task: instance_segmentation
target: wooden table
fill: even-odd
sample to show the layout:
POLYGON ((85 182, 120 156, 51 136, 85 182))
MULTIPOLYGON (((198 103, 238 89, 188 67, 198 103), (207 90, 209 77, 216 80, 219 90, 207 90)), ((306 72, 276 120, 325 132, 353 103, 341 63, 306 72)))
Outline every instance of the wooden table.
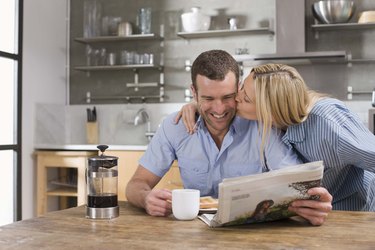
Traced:
POLYGON ((0 228, 0 249, 115 249, 266 249, 375 249, 375 212, 345 212, 335 211, 330 214, 328 219, 323 226, 315 227, 299 220, 290 219, 281 221, 235 227, 231 227, 211 229, 198 219, 191 221, 177 221, 172 217, 151 217, 142 210, 136 208, 125 202, 120 202, 120 217, 110 220, 91 220, 85 218, 85 207, 83 206, 49 213, 44 216, 7 225, 0 228))

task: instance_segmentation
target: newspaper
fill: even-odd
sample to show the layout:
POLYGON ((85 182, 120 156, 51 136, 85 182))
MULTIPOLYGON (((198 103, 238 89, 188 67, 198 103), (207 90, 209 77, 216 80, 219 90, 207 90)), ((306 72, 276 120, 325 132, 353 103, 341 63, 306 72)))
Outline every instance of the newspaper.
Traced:
POLYGON ((309 196, 306 191, 313 187, 320 186, 324 167, 322 161, 318 161, 294 166, 259 174, 225 179, 219 185, 219 202, 216 214, 202 214, 198 217, 204 222, 211 227, 215 227, 246 224, 277 220, 297 215, 295 213, 288 211, 288 207, 293 200, 302 199, 316 199, 319 197, 309 196))

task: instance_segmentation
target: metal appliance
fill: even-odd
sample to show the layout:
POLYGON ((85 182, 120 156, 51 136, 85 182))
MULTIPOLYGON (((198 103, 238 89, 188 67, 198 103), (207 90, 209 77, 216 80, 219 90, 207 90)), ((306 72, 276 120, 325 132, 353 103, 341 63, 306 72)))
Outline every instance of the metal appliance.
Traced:
POLYGON ((372 109, 369 109, 368 125, 370 131, 374 134, 375 134, 375 108, 371 108, 372 109))
POLYGON ((101 155, 88 158, 88 165, 86 171, 87 196, 86 205, 86 217, 93 219, 111 219, 119 216, 118 195, 117 189, 118 185, 118 170, 117 165, 118 161, 118 157, 110 156, 105 156, 104 151, 109 147, 106 145, 100 145, 96 147, 101 151, 101 155))
POLYGON ((368 125, 370 131, 374 134, 375 134, 375 91, 375 87, 372 93, 372 105, 374 108, 370 108, 369 110, 368 125))

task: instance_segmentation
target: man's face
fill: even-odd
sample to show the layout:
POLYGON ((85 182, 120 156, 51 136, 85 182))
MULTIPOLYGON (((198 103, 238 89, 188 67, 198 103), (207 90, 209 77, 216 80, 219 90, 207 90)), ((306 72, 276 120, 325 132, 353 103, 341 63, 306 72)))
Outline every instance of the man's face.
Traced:
POLYGON ((232 71, 226 75, 224 80, 213 80, 201 75, 197 75, 196 81, 197 89, 192 88, 194 97, 197 102, 199 111, 206 124, 207 127, 211 134, 216 135, 225 134, 228 130, 230 124, 236 113, 236 105, 235 98, 237 90, 237 85, 235 75, 232 71))

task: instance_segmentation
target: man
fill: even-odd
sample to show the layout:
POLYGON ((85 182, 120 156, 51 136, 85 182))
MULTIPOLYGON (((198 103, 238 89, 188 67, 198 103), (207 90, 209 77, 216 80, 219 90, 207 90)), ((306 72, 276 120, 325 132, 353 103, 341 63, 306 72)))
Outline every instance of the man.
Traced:
MULTIPOLYGON (((236 110, 235 96, 237 92, 239 79, 239 69, 237 63, 230 54, 221 50, 212 50, 200 54, 192 65, 192 90, 194 98, 198 105, 200 116, 197 122, 197 132, 190 136, 182 122, 175 126, 174 119, 177 114, 172 114, 164 120, 140 161, 138 168, 127 186, 126 194, 129 202, 136 206, 144 208, 151 216, 168 216, 171 212, 171 191, 152 189, 169 169, 173 161, 177 158, 183 184, 185 188, 199 189, 202 196, 210 195, 217 198, 218 192, 218 184, 225 178, 254 174, 276 169, 300 163, 295 154, 286 147, 281 141, 280 134, 275 131, 271 131, 270 139, 266 146, 264 155, 260 155, 260 142, 257 122, 242 119, 235 116, 236 110)), ((331 208, 330 203, 333 197, 323 188, 309 189, 309 194, 320 195, 320 201, 310 201, 302 200, 294 202, 290 209, 310 221, 313 225, 321 225, 331 208)))

